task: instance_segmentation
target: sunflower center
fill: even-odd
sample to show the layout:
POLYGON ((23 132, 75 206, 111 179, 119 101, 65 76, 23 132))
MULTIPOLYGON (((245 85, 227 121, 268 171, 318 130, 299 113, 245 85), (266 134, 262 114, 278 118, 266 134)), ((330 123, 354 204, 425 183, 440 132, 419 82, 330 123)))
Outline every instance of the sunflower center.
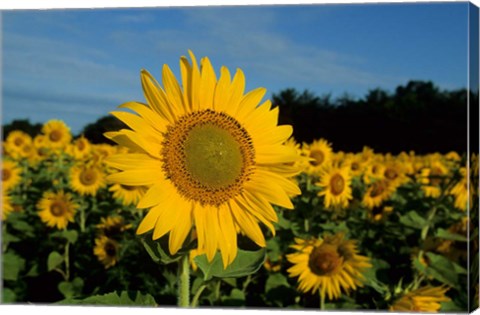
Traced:
POLYGON ((384 174, 387 179, 392 180, 393 180, 398 177, 398 174, 396 170, 392 168, 388 168, 385 172, 384 174))
POLYGON ((116 255, 116 247, 111 241, 107 241, 104 246, 105 253, 110 257, 115 257, 116 255))
POLYGON ((164 139, 162 153, 166 177, 170 179, 180 194, 187 199, 210 205, 217 206, 229 200, 241 192, 243 188, 243 183, 249 179, 254 165, 254 159, 255 153, 250 136, 242 126, 233 118, 225 114, 208 109, 185 115, 167 129, 164 139))
POLYGON ((2 181, 8 181, 11 176, 11 171, 8 169, 2 169, 2 181))
POLYGON ((58 217, 62 217, 65 212, 65 205, 61 202, 55 201, 57 202, 53 202, 50 206, 50 212, 53 216, 58 217))
POLYGON ((324 153, 320 150, 315 150, 311 151, 309 156, 315 160, 310 161, 310 165, 311 163, 314 167, 315 166, 321 165, 325 158, 325 157, 324 153))
POLYGON ((79 151, 83 151, 86 147, 85 143, 84 141, 80 139, 77 143, 77 147, 79 151))
POLYGON ((49 139, 53 142, 57 142, 61 139, 62 135, 61 131, 57 130, 53 130, 49 135, 49 139))
POLYGON ((310 255, 309 260, 309 267, 312 272, 320 276, 328 275, 333 273, 342 264, 343 260, 337 251, 337 247, 329 244, 325 244, 325 243, 313 249, 310 255))
POLYGON ((331 193, 335 195, 339 195, 340 194, 344 191, 345 185, 345 181, 342 175, 338 174, 334 174, 331 178, 330 181, 330 185, 331 193))
POLYGON ((21 146, 23 143, 24 142, 22 138, 18 137, 14 139, 14 144, 17 146, 21 146))
POLYGON ((380 182, 375 182, 372 187, 371 191, 370 192, 370 197, 376 197, 382 194, 385 189, 384 184, 380 182))
POLYGON ((352 162, 351 166, 351 170, 355 171, 359 169, 360 167, 358 163, 359 162, 352 162))
POLYGON ((96 181, 97 177, 97 173, 94 170, 90 169, 85 169, 80 173, 80 177, 79 178, 82 185, 87 186, 93 185, 96 181))

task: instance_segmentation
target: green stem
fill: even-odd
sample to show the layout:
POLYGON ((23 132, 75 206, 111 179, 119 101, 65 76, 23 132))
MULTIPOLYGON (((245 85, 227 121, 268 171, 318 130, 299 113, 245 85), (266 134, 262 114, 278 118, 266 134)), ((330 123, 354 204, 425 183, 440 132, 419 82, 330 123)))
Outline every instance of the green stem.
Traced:
POLYGON ((64 258, 65 260, 66 273, 65 271, 65 281, 69 281, 70 275, 70 271, 69 254, 69 247, 70 243, 68 241, 65 248, 64 258))
POLYGON ((193 298, 191 303, 191 307, 195 307, 198 306, 198 301, 201 295, 201 294, 207 286, 206 284, 202 284, 197 290, 193 298))
POLYGON ((85 232, 85 226, 86 222, 85 213, 85 206, 83 205, 81 205, 80 210, 80 230, 82 233, 85 232))
POLYGON ((179 262, 178 269, 178 307, 190 307, 189 296, 190 295, 189 288, 189 267, 190 269, 189 263, 188 254, 185 254, 179 262))
POLYGON ((319 296, 320 294, 320 310, 325 310, 325 296, 320 293, 319 296))

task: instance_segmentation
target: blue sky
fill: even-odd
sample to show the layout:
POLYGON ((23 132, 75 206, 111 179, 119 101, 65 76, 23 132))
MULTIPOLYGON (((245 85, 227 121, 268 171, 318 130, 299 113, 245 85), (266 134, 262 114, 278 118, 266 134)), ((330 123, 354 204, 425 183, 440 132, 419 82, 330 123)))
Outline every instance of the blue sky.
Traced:
POLYGON ((467 27, 468 3, 460 3, 345 4, 286 5, 268 6, 155 8, 3 11, 2 84, 2 122, 7 123, 14 119, 25 119, 42 123, 54 118, 64 120, 76 134, 87 124, 93 122, 127 101, 144 101, 139 78, 139 69, 146 68, 160 81, 161 67, 166 62, 179 77, 179 58, 190 49, 199 57, 208 56, 217 72, 223 64, 232 70, 240 68, 245 72, 248 90, 261 86, 268 88, 267 98, 285 88, 307 89, 318 95, 330 93, 335 97, 347 93, 360 99, 371 89, 379 87, 392 92, 396 86, 405 84, 410 80, 431 80, 442 89, 454 89, 467 87, 467 27))

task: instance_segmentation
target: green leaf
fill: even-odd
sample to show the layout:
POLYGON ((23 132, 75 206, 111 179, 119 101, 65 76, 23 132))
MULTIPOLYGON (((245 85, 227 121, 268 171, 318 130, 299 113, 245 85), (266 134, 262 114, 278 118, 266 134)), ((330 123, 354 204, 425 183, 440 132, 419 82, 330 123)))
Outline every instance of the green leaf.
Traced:
POLYGON ((16 281, 18 278, 19 272, 24 269, 25 264, 25 260, 21 257, 11 252, 8 252, 2 255, 3 259, 3 279, 5 280, 9 280, 16 281))
POLYGON ((223 278, 240 277, 248 275, 258 271, 265 261, 266 253, 266 248, 262 248, 256 251, 246 251, 239 248, 237 256, 229 266, 224 269, 221 255, 218 251, 211 262, 208 262, 206 255, 200 255, 194 258, 195 261, 200 270, 202 270, 204 276, 204 280, 207 281, 214 277, 219 278, 223 278))
POLYGON ((244 292, 236 288, 235 288, 231 290, 230 296, 224 297, 222 297, 223 304, 227 306, 243 306, 245 303, 245 296, 244 292))
POLYGON ((63 232, 63 236, 69 243, 73 244, 77 241, 78 237, 78 232, 74 230, 64 230, 63 232))
POLYGON ((265 292, 267 292, 274 288, 276 288, 280 286, 284 286, 289 287, 289 284, 286 277, 280 273, 273 273, 275 274, 270 274, 267 279, 265 286, 265 292))
POLYGON ((435 236, 439 238, 448 239, 446 240, 460 241, 467 242, 468 240, 469 239, 465 236, 454 233, 450 233, 450 232, 444 229, 440 228, 438 228, 435 236))
POLYGON ((26 274, 25 276, 28 277, 35 277, 39 275, 38 266, 38 265, 39 264, 35 263, 26 274))
POLYGON ((12 303, 16 301, 16 294, 11 289, 5 288, 2 291, 2 303, 9 304, 7 303, 12 303))
POLYGON ((415 211, 409 211, 408 213, 400 217, 400 221, 403 225, 417 229, 422 229, 427 223, 428 222, 415 211))
POLYGON ((418 257, 414 261, 414 266, 420 271, 424 273, 428 276, 432 277, 439 281, 452 287, 458 287, 458 274, 463 272, 467 273, 465 269, 448 260, 448 259, 440 255, 435 254, 428 252, 426 255, 428 259, 428 266, 426 267, 419 262, 418 257))
POLYGON ((74 296, 74 287, 72 283, 64 281, 63 281, 58 284, 58 289, 66 299, 71 298, 74 296))
POLYGON ((65 299, 54 304, 69 305, 67 304, 86 305, 96 305, 111 306, 115 305, 132 306, 157 306, 157 305, 154 299, 151 295, 147 294, 144 295, 137 291, 129 293, 123 290, 120 294, 114 292, 102 295, 97 295, 85 298, 86 299, 65 299))
POLYGON ((64 257, 62 255, 55 251, 54 251, 50 253, 47 260, 47 267, 48 271, 50 271, 54 269, 60 265, 64 261, 64 257))
POLYGON ((189 246, 185 247, 178 251, 175 255, 170 255, 168 247, 168 237, 166 236, 153 241, 151 234, 148 234, 140 239, 147 252, 155 263, 170 264, 176 262, 193 247, 193 243, 189 244, 189 246))
MULTIPOLYGON (((9 222, 12 228, 18 231, 24 233, 22 234, 28 237, 32 237, 35 235, 34 232, 34 228, 29 224, 21 220, 20 218, 12 219, 9 217, 9 219, 11 219, 9 222)), ((10 216, 14 217, 11 215, 10 215, 10 216)))

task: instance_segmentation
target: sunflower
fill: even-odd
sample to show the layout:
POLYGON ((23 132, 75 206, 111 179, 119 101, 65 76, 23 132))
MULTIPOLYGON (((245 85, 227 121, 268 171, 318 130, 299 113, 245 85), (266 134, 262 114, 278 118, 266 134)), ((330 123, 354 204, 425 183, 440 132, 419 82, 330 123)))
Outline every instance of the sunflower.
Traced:
POLYGON ((18 158, 22 156, 22 149, 24 145, 32 144, 32 138, 26 133, 22 131, 18 130, 12 130, 8 135, 5 142, 5 153, 9 156, 14 158, 18 158))
POLYGON ((438 198, 441 194, 441 186, 444 177, 448 175, 448 168, 444 164, 437 160, 428 167, 422 169, 420 176, 420 183, 423 184, 422 189, 427 197, 438 198))
POLYGON ((70 178, 71 186, 74 190, 82 195, 88 195, 95 196, 98 190, 102 188, 106 185, 105 177, 103 173, 99 167, 93 166, 78 165, 71 168, 70 173, 70 178))
POLYGON ((113 266, 117 263, 119 259, 118 254, 119 250, 119 246, 118 242, 103 235, 95 239, 94 255, 97 256, 98 260, 104 265, 105 269, 107 269, 113 266))
POLYGON ((74 222, 74 216, 79 206, 74 201, 73 203, 71 194, 60 191, 58 193, 50 192, 45 192, 40 200, 37 205, 37 208, 40 210, 38 214, 39 214, 41 221, 45 223, 48 227, 55 227, 58 229, 66 229, 69 222, 74 222))
POLYGON ((15 162, 8 160, 3 160, 2 167, 2 186, 4 190, 8 190, 18 185, 21 180, 21 170, 15 162))
POLYGON ((348 207, 349 200, 352 199, 351 177, 349 173, 349 167, 335 167, 331 166, 323 170, 320 174, 320 181, 314 185, 324 188, 317 194, 320 196, 324 196, 324 203, 326 208, 332 207, 336 208, 337 207, 344 208, 348 207))
POLYGON ((120 200, 123 205, 126 206, 132 205, 136 205, 141 198, 146 193, 146 187, 142 186, 134 186, 118 184, 113 184, 108 190, 113 193, 113 198, 120 200))
POLYGON ((390 311, 415 312, 437 312, 440 310, 441 306, 440 302, 447 302, 451 300, 445 294, 448 290, 446 286, 435 287, 428 285, 423 287, 422 287, 405 294, 401 297, 396 300, 390 307, 390 311))
POLYGON ((358 251, 356 247, 356 242, 352 240, 344 240, 344 233, 338 233, 332 236, 327 236, 323 239, 313 239, 309 240, 295 239, 296 244, 291 246, 296 252, 286 256, 288 260, 294 265, 287 270, 290 277, 295 277, 299 276, 299 290, 305 293, 311 291, 313 294, 318 291, 322 300, 324 300, 327 294, 330 300, 339 298, 342 290, 347 293, 351 290, 355 290, 359 287, 363 286, 362 282, 364 279, 363 273, 365 269, 371 267, 368 257, 358 255, 358 251))
POLYGON ((77 160, 82 160, 86 159, 89 155, 91 151, 91 145, 88 139, 86 139, 82 134, 82 136, 75 140, 69 145, 67 150, 69 154, 75 158, 77 160))
POLYGON ((331 145, 328 141, 322 138, 323 139, 314 140, 311 144, 303 143, 302 149, 303 155, 309 157, 309 163, 306 170, 307 174, 314 174, 318 173, 321 169, 329 164, 332 158, 333 152, 331 145))
POLYGON ((125 231, 131 228, 131 224, 125 224, 123 217, 117 216, 110 216, 105 218, 101 218, 101 222, 96 226, 102 233, 104 235, 110 238, 113 238, 119 235, 125 231))
POLYGON ((135 111, 138 115, 125 112, 111 113, 133 129, 106 133, 106 137, 129 148, 132 153, 117 154, 106 159, 107 164, 122 171, 108 176, 111 182, 132 186, 149 186, 149 189, 139 203, 137 208, 151 208, 137 229, 138 235, 153 230, 153 240, 169 233, 169 252, 175 255, 195 225, 198 236, 198 249, 205 252, 210 262, 218 249, 221 253, 224 266, 229 265, 237 255, 237 230, 246 235, 261 247, 266 247, 265 239, 258 223, 263 223, 274 232, 273 222, 278 220, 271 203, 290 209, 294 207, 289 196, 301 194, 298 186, 289 180, 297 171, 291 164, 299 159, 296 149, 283 145, 293 132, 292 126, 278 126, 278 107, 272 108, 270 100, 258 105, 267 91, 262 87, 244 94, 245 80, 242 70, 238 69, 232 81, 227 67, 222 67, 218 81, 208 57, 201 60, 199 69, 194 55, 190 51, 191 65, 185 56, 180 59, 182 89, 167 64, 163 68, 163 88, 146 70, 141 71, 141 80, 148 105, 132 102, 121 106, 135 111))
POLYGON ((65 148, 70 142, 72 138, 69 127, 61 120, 50 120, 43 125, 42 130, 43 135, 45 135, 45 146, 53 150, 57 150, 65 148))
POLYGON ((454 204, 455 207, 465 212, 467 208, 467 201, 471 205, 473 200, 472 199, 472 195, 468 188, 468 181, 466 169, 464 166, 460 170, 462 177, 460 181, 450 190, 450 194, 454 196, 455 199, 454 204))
POLYGON ((4 189, 2 189, 2 209, 0 213, 0 219, 1 221, 6 220, 8 216, 14 209, 11 203, 11 199, 6 190, 4 189))
POLYGON ((378 156, 374 156, 376 157, 370 157, 366 166, 365 171, 363 177, 364 183, 369 184, 378 180, 382 180, 384 177, 385 167, 384 163, 380 160, 378 156))
POLYGON ((379 206, 392 195, 395 191, 395 187, 392 186, 391 182, 385 179, 381 180, 378 180, 369 185, 364 195, 362 202, 367 208, 372 209, 379 206))
POLYGON ((402 164, 392 159, 389 160, 389 161, 385 163, 385 167, 383 171, 383 178, 384 178, 391 183, 389 184, 395 188, 396 188, 407 182, 409 179, 405 174, 405 172, 402 164))
POLYGON ((365 163, 362 156, 359 154, 347 154, 345 157, 345 164, 349 166, 352 177, 359 177, 363 174, 365 166, 365 163))

